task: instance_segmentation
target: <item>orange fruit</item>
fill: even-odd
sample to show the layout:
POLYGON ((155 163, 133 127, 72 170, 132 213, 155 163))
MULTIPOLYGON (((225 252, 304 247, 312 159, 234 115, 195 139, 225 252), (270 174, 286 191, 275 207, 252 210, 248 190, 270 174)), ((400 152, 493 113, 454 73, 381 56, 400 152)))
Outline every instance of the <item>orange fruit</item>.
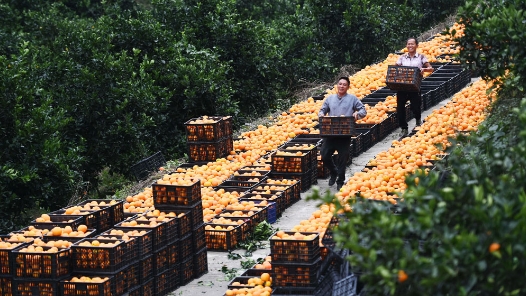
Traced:
POLYGON ((86 227, 88 226, 81 224, 83 225, 79 225, 77 230, 80 232, 86 233, 88 228, 86 227))
POLYGON ((52 236, 61 236, 63 232, 62 228, 58 227, 54 227, 51 232, 52 234, 52 236))
POLYGON ((405 282, 408 278, 408 276, 405 272, 404 270, 399 270, 398 273, 398 281, 401 283, 405 282))
POLYGON ((261 279, 261 280, 265 281, 265 282, 270 280, 270 278, 271 278, 269 273, 262 273, 260 277, 261 279))
POLYGON ((499 250, 500 248, 500 244, 498 243, 492 243, 489 247, 489 252, 493 253, 494 252, 499 250))

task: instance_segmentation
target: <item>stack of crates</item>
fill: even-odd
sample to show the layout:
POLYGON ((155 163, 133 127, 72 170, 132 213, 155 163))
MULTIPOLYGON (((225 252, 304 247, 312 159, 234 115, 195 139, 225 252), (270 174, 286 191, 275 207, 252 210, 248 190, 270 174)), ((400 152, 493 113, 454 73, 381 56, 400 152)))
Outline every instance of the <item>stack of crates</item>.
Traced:
MULTIPOLYGON (((152 184, 152 190, 155 209, 166 213, 175 213, 179 220, 177 232, 173 235, 178 238, 177 242, 173 240, 167 246, 173 255, 177 251, 177 256, 171 256, 168 272, 173 274, 177 273, 178 281, 179 285, 185 285, 192 280, 199 277, 208 272, 207 250, 205 234, 205 225, 203 219, 203 209, 201 197, 201 185, 199 179, 191 179, 190 185, 180 185, 152 184)), ((164 282, 164 278, 158 278, 158 280, 164 282)))
MULTIPOLYGON (((14 232, 9 235, 8 242, 19 241, 20 243, 20 238, 25 237, 24 243, 14 247, 0 248, 0 265, 1 277, 10 273, 12 291, 13 295, 59 295, 60 291, 59 282, 71 275, 72 270, 71 261, 72 251, 68 244, 84 239, 84 237, 70 236, 72 237, 52 236, 52 229, 56 227, 61 227, 61 231, 67 227, 71 227, 71 231, 76 230, 81 223, 81 217, 65 216, 50 216, 50 222, 44 222, 35 220, 30 227, 14 232), (66 243, 59 243, 58 240, 68 241, 66 243), (56 242, 51 245, 51 240, 56 242)), ((9 279, 2 279, 2 284, 4 291, 9 283, 9 279)), ((92 229, 86 232, 87 236, 96 234, 96 230, 92 229)), ((0 295, 12 295, 8 293, 0 295)))
POLYGON ((329 171, 323 164, 321 157, 320 151, 322 143, 322 137, 318 134, 300 134, 287 142, 293 144, 291 143, 297 144, 295 143, 311 144, 316 145, 317 149, 316 156, 317 159, 316 164, 316 174, 317 178, 324 179, 329 175, 329 171))
POLYGON ((153 230, 146 228, 141 228, 135 229, 129 226, 127 227, 120 227, 116 226, 102 234, 98 237, 105 238, 115 238, 123 240, 127 240, 128 248, 131 249, 132 254, 132 258, 128 268, 127 269, 126 279, 128 282, 128 291, 129 295, 147 295, 147 291, 143 294, 138 294, 143 292, 143 288, 145 284, 153 280, 154 267, 153 244, 153 230))
POLYGON ((318 274, 321 265, 320 248, 319 241, 320 243, 319 233, 315 232, 303 232, 299 233, 289 232, 277 232, 270 238, 270 243, 272 262, 272 270, 271 274, 273 281, 273 286, 277 290, 273 294, 280 295, 281 291, 294 292, 295 295, 313 295, 319 281, 318 274))
POLYGON ((272 171, 270 177, 274 179, 292 179, 301 181, 300 182, 301 193, 307 191, 312 185, 317 183, 317 146, 313 144, 293 143, 287 143, 277 149, 276 153, 271 156, 272 171))
POLYGON ((98 237, 88 238, 76 243, 71 246, 71 266, 72 274, 60 282, 60 289, 63 295, 78 295, 78 291, 83 291, 87 295, 97 292, 107 293, 108 290, 114 295, 121 295, 128 292, 129 287, 129 283, 137 282, 137 279, 128 279, 128 269, 131 263, 134 249, 131 247, 136 245, 137 241, 135 240, 126 241, 122 239, 98 237), (83 277, 89 278, 94 282, 82 280, 83 277))
POLYGON ((0 295, 58 295, 59 291, 58 282, 71 274, 70 258, 71 250, 68 248, 59 248, 55 250, 50 246, 39 247, 32 245, 33 241, 36 237, 27 238, 26 242, 14 242, 15 238, 9 235, 0 238, 0 274, 0 295))
MULTIPOLYGON (((170 263, 172 256, 177 256, 178 249, 174 250, 172 246, 178 246, 180 239, 178 232, 180 228, 180 224, 185 224, 185 215, 179 215, 179 213, 166 213, 157 210, 136 216, 116 225, 114 229, 118 231, 123 231, 128 236, 135 231, 139 231, 132 244, 130 239, 126 241, 129 247, 141 256, 133 256, 127 269, 127 280, 129 283, 129 291, 137 294, 141 293, 148 294, 147 292, 151 290, 157 293, 165 294, 179 286, 179 279, 170 268, 170 263), (169 285, 164 282, 165 278, 170 278, 169 285)), ((104 236, 114 237, 111 229, 109 234, 104 234, 104 236)))
POLYGON ((185 124, 187 139, 188 152, 189 162, 204 162, 213 161, 228 156, 233 149, 232 124, 232 118, 229 116, 222 117, 218 116, 202 116, 202 117, 190 119, 185 124))
POLYGON ((10 236, 5 235, 1 235, 0 238, 0 295, 5 296, 11 296, 13 289, 12 255, 13 250, 23 247, 27 243, 14 243, 8 242, 10 236))

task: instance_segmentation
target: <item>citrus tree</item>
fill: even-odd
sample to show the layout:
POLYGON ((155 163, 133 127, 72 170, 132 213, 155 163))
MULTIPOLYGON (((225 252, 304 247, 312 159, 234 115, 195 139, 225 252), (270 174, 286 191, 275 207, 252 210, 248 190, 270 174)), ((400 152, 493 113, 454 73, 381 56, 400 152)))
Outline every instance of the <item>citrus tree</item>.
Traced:
POLYGON ((505 81, 513 86, 522 90, 526 84, 526 24, 523 20, 526 16, 526 2, 517 0, 508 0, 504 1, 492 0, 479 1, 468 1, 458 10, 459 23, 465 26, 464 34, 456 40, 462 48, 459 56, 462 61, 473 70, 479 71, 482 76, 491 79, 511 75, 505 81))

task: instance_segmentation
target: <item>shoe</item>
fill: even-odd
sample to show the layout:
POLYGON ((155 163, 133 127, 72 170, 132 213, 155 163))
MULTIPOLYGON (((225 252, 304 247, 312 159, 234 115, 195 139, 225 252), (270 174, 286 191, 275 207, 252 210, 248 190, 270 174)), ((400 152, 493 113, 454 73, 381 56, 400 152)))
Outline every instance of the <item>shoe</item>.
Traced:
POLYGON ((420 126, 422 123, 422 121, 420 120, 416 120, 416 126, 420 126))
POLYGON ((331 175, 331 176, 329 180, 328 185, 331 186, 335 184, 337 176, 335 175, 331 175))
POLYGON ((402 129, 401 134, 400 132, 400 137, 404 137, 408 135, 408 129, 402 129))
POLYGON ((341 187, 342 189, 343 184, 337 184, 337 188, 336 186, 337 191, 340 191, 341 187))

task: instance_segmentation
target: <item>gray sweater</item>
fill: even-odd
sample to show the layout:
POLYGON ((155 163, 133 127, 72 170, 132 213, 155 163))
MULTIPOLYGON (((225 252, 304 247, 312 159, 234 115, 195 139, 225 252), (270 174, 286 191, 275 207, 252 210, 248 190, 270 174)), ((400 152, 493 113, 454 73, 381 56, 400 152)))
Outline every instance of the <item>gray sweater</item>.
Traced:
MULTIPOLYGON (((354 95, 348 93, 339 99, 337 94, 329 95, 325 100, 318 114, 319 117, 324 116, 352 116, 355 111, 359 112, 358 113, 358 118, 360 119, 364 118, 367 114, 366 110, 364 106, 360 100, 354 95)), ((355 133, 354 118, 353 117, 351 129, 353 135, 355 133)))

